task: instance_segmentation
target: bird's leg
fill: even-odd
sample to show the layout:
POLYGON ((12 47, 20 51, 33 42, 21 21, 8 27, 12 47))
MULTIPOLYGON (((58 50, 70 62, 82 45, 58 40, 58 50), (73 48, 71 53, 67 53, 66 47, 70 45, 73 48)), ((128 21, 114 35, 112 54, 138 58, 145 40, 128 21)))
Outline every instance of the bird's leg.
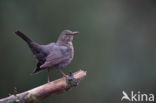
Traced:
POLYGON ((67 79, 67 75, 65 75, 65 73, 61 70, 63 69, 58 69, 58 70, 63 76, 64 77, 67 79))
POLYGON ((50 68, 48 68, 48 84, 50 81, 50 68))

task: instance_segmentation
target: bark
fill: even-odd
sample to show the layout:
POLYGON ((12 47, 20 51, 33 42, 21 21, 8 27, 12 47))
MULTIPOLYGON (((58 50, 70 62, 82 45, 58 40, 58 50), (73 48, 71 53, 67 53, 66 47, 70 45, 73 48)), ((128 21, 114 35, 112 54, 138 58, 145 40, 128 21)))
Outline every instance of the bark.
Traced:
POLYGON ((64 92, 67 91, 72 88, 76 86, 80 83, 80 80, 84 78, 86 75, 86 71, 81 70, 72 74, 68 75, 68 79, 62 78, 56 80, 45 84, 40 86, 24 92, 23 93, 15 94, 5 98, 1 99, 0 98, 0 103, 35 103, 48 97, 56 95, 64 92))

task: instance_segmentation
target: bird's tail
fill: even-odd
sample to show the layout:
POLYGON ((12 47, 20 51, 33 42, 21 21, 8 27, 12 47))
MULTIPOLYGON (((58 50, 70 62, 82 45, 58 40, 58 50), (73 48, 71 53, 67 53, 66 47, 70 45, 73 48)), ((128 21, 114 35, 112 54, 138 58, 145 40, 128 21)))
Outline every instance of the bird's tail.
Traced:
POLYGON ((37 67, 37 69, 36 67, 32 73, 31 72, 32 75, 37 74, 43 71, 44 70, 46 69, 42 69, 37 67))
POLYGON ((29 46, 31 50, 36 57, 37 59, 41 57, 40 56, 36 54, 38 54, 40 52, 44 53, 42 49, 41 45, 39 45, 39 44, 35 42, 27 36, 21 32, 20 31, 16 31, 15 34, 16 34, 20 37, 25 41, 26 41, 26 42, 29 46))
POLYGON ((33 72, 31 73, 34 74, 38 74, 36 73, 40 72, 41 69, 39 68, 35 68, 33 72))
POLYGON ((32 40, 27 36, 21 32, 20 31, 16 31, 15 34, 16 34, 29 44, 32 42, 34 41, 32 40))
POLYGON ((39 61, 36 66, 36 67, 33 72, 32 74, 36 74, 45 69, 40 68, 40 66, 46 61, 39 61))

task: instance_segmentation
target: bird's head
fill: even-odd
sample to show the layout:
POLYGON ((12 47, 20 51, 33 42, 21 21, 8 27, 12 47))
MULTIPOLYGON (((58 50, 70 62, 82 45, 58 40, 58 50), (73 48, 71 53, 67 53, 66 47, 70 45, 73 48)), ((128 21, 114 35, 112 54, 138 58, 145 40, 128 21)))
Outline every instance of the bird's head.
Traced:
POLYGON ((73 32, 69 30, 64 30, 60 35, 57 41, 57 42, 62 43, 67 43, 72 42, 74 36, 80 32, 73 32))

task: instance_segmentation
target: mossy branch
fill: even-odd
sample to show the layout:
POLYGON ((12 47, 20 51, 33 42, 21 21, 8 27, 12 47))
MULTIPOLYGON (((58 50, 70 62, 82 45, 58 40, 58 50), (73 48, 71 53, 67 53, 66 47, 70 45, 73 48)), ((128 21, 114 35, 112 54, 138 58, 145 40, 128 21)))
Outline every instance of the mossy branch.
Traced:
POLYGON ((0 103, 35 103, 50 96, 53 96, 64 92, 67 91, 73 87, 78 85, 79 84, 81 79, 82 79, 86 76, 86 72, 82 70, 79 71, 72 74, 68 75, 69 78, 68 79, 62 78, 59 79, 51 82, 32 89, 24 92, 23 93, 15 94, 5 98, 1 99, 0 98, 0 103))

